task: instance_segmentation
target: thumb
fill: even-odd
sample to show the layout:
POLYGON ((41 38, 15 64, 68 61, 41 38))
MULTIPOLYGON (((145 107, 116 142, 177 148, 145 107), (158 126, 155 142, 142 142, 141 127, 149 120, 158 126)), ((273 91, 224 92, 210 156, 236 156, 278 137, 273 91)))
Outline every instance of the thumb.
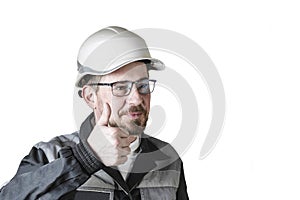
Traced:
POLYGON ((106 103, 104 105, 103 103, 103 108, 101 116, 97 123, 99 124, 97 125, 106 126, 107 126, 109 122, 109 119, 111 114, 111 110, 110 106, 106 103))
POLYGON ((127 138, 130 143, 134 142, 137 138, 137 136, 131 135, 129 136, 127 137, 129 138, 127 138))

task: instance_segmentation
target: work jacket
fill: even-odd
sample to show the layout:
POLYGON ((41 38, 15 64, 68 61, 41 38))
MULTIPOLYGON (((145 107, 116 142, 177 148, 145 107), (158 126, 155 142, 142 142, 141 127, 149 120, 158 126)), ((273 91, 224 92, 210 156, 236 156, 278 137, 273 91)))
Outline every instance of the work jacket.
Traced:
POLYGON ((116 167, 107 167, 97 159, 87 143, 87 139, 94 126, 93 125, 94 118, 92 113, 82 124, 79 131, 68 135, 57 136, 48 142, 41 142, 35 145, 27 156, 23 158, 16 174, 12 180, 1 189, 0 194, 0 200, 34 200, 38 199, 45 200, 115 200, 123 199, 134 200, 169 200, 173 199, 184 200, 188 199, 182 162, 175 150, 167 143, 144 134, 142 136, 139 148, 137 149, 138 153, 131 171, 125 181, 116 167))

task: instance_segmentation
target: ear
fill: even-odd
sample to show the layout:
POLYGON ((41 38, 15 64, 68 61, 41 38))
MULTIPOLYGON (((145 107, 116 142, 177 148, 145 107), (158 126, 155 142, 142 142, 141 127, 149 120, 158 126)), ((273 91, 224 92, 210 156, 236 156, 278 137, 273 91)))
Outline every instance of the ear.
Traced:
POLYGON ((85 101, 90 108, 93 109, 94 109, 97 103, 97 97, 96 93, 93 88, 92 88, 89 86, 84 86, 82 89, 82 96, 85 101))

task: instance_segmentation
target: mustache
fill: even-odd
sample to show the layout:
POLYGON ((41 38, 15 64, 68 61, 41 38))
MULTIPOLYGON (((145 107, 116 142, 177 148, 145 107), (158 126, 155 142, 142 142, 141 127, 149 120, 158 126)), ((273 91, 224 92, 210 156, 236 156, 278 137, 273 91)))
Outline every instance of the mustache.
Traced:
POLYGON ((123 111, 119 114, 124 115, 125 115, 131 112, 140 112, 144 114, 146 113, 146 111, 143 106, 139 105, 140 106, 133 106, 129 107, 129 109, 125 111, 123 111))

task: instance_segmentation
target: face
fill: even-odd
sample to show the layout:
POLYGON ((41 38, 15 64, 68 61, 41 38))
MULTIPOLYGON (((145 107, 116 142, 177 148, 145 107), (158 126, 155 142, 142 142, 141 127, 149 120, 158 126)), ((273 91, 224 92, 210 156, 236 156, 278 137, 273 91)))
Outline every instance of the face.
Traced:
MULTIPOLYGON (((95 107, 97 112, 94 113, 101 115, 103 108, 103 104, 106 103, 110 106, 111 111, 111 115, 109 121, 109 125, 113 127, 118 127, 129 134, 133 135, 137 135, 141 134, 144 130, 147 122, 150 109, 150 94, 139 94, 134 83, 130 93, 128 96, 118 97, 113 95, 112 92, 111 87, 107 86, 103 86, 99 87, 96 97, 97 99, 95 107)), ((105 83, 110 83, 118 81, 135 81, 143 79, 148 77, 148 73, 147 68, 145 64, 141 62, 135 62, 129 64, 114 72, 110 74, 106 75, 102 77, 100 82, 105 83)), ((96 116, 96 120, 99 117, 96 116)))

